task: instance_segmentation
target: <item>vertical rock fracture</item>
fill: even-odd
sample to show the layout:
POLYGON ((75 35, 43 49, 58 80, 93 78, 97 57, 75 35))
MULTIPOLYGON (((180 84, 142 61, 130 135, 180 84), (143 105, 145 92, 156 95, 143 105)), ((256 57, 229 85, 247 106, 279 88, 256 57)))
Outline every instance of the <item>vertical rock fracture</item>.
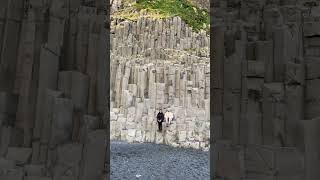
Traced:
POLYGON ((107 68, 106 64, 107 58, 106 46, 107 34, 105 23, 107 6, 104 1, 56 0, 58 1, 1 0, 0 5, 0 126, 0 151, 1 155, 0 162, 0 179, 46 179, 99 180, 105 178, 105 163, 107 140, 107 133, 103 117, 107 107, 108 98, 107 91, 107 68))
POLYGON ((318 139, 320 130, 319 122, 320 110, 319 102, 320 92, 319 70, 320 56, 320 24, 319 20, 320 14, 319 1, 269 0, 264 1, 256 0, 232 0, 228 1, 214 0, 211 4, 211 18, 215 25, 211 28, 213 39, 212 45, 213 51, 213 112, 212 116, 214 129, 214 147, 210 150, 214 151, 214 170, 215 180, 220 178, 233 180, 244 179, 279 179, 314 180, 319 179, 320 175, 319 167, 320 163, 318 156, 320 152, 318 139))

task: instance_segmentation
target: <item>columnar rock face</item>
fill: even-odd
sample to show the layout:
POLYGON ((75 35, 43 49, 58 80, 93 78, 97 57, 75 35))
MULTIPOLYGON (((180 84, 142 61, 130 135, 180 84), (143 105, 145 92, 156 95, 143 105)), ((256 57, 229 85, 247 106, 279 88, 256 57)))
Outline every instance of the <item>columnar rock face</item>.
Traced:
POLYGON ((160 19, 145 17, 148 13, 145 11, 141 11, 137 23, 115 18, 111 21, 111 33, 110 37, 111 41, 111 49, 113 54, 124 57, 145 57, 148 59, 169 59, 168 55, 165 51, 188 51, 190 54, 202 57, 209 57, 208 47, 210 43, 209 35, 203 30, 197 33, 192 30, 180 17, 175 17, 164 19, 160 19))
POLYGON ((221 1, 217 0, 212 2, 212 20, 214 24, 212 31, 213 40, 212 44, 213 52, 213 113, 211 117, 214 123, 214 136, 215 146, 211 149, 215 152, 214 159, 215 174, 216 178, 236 179, 298 179, 312 180, 319 179, 319 159, 316 154, 320 153, 318 140, 320 130, 319 121, 319 93, 320 82, 316 79, 320 77, 317 69, 320 61, 319 21, 320 9, 316 2, 299 1, 298 5, 295 1, 261 1, 257 0, 233 1, 221 1))
POLYGON ((107 33, 104 23, 106 6, 103 1, 79 1, 75 0, 69 1, 65 0, 53 1, 25 1, 5 0, 0 2, 0 118, 0 172, 0 179, 28 179, 32 180, 41 179, 68 179, 76 180, 80 177, 87 179, 102 179, 105 175, 105 160, 107 130, 102 125, 102 118, 107 108, 107 93, 106 78, 107 68, 105 64, 107 57, 106 47, 107 33))
POLYGON ((162 143, 178 147, 188 147, 205 150, 209 149, 209 135, 210 124, 209 120, 210 108, 210 70, 208 50, 209 42, 209 36, 203 31, 196 33, 178 17, 166 19, 158 19, 146 18, 143 13, 137 22, 125 21, 118 19, 113 19, 111 26, 111 85, 111 100, 110 114, 111 120, 111 139, 125 140, 129 142, 143 142, 162 143), (163 124, 164 128, 162 132, 157 132, 157 128, 156 116, 160 108, 164 111, 169 110, 175 115, 175 119, 171 125, 167 127, 163 124))

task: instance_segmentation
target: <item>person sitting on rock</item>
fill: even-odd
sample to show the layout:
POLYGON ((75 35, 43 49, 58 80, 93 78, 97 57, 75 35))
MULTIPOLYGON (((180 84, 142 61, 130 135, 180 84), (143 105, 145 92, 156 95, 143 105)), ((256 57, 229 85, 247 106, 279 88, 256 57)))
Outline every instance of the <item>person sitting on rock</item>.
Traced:
POLYGON ((162 123, 164 119, 164 115, 161 109, 160 109, 158 114, 157 115, 157 119, 159 131, 162 131, 162 123))
POLYGON ((172 111, 171 113, 169 109, 165 114, 166 126, 168 127, 170 125, 173 118, 173 114, 172 111))

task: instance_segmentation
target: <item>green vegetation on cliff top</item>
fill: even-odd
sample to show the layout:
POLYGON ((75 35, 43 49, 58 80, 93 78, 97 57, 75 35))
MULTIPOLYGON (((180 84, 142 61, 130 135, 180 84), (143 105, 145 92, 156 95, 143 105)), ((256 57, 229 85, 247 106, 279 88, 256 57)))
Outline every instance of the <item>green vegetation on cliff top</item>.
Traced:
MULTIPOLYGON (((209 13, 205 10, 199 8, 195 6, 187 0, 137 0, 137 3, 133 4, 133 7, 139 10, 146 10, 150 13, 150 17, 161 18, 167 18, 169 17, 178 16, 196 31, 203 29, 209 31, 210 18, 209 13)), ((135 20, 139 15, 135 13, 128 11, 130 9, 124 9, 121 13, 116 15, 132 20, 135 20)))

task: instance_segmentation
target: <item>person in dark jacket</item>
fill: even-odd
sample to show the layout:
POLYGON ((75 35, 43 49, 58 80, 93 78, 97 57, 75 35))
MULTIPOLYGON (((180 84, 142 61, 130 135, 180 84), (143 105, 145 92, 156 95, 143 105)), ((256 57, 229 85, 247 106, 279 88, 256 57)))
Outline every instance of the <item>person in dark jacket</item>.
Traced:
POLYGON ((159 131, 162 131, 162 123, 164 120, 164 115, 161 109, 160 109, 157 115, 157 119, 159 131))

